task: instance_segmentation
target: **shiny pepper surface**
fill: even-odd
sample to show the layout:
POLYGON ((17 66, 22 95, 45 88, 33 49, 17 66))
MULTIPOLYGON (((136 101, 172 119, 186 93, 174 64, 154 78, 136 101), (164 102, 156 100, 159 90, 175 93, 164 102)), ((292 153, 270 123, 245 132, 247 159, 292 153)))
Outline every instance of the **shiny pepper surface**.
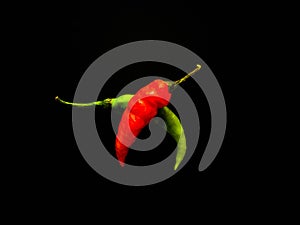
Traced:
POLYGON ((162 80, 157 79, 152 82, 146 86, 142 88, 133 96, 129 102, 127 107, 122 116, 118 129, 118 133, 116 139, 115 146, 116 154, 121 166, 124 166, 126 156, 128 152, 128 148, 132 145, 143 128, 148 125, 151 119, 156 116, 158 109, 168 105, 171 95, 169 91, 168 83, 162 80))

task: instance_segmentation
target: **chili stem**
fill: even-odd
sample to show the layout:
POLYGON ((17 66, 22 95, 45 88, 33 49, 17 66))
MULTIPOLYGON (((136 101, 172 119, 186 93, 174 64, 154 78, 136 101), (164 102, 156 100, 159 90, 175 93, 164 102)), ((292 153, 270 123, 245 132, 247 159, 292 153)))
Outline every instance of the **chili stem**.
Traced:
POLYGON ((106 106, 111 104, 111 99, 106 99, 102 101, 99 101, 87 103, 74 103, 65 101, 61 99, 57 96, 56 95, 55 100, 56 100, 64 104, 70 105, 78 107, 87 107, 95 105, 101 105, 106 106))
POLYGON ((175 81, 174 85, 176 86, 183 82, 199 70, 201 69, 201 65, 197 64, 197 68, 196 68, 192 71, 182 78, 176 81, 175 81))

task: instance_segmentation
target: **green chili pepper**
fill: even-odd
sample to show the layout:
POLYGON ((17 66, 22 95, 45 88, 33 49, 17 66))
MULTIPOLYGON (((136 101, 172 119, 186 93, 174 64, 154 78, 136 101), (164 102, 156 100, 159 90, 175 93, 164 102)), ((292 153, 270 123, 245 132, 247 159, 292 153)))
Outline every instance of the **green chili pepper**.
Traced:
MULTIPOLYGON (((177 149, 176 160, 174 170, 176 170, 180 164, 184 157, 186 152, 186 140, 184 130, 177 116, 166 106, 159 109, 157 115, 161 117, 165 122, 166 126, 164 127, 167 131, 177 143, 177 149)), ((94 102, 88 103, 75 103, 67 102, 61 99, 57 96, 55 99, 64 104, 80 107, 86 107, 95 105, 105 108, 111 107, 113 110, 117 110, 118 112, 122 112, 126 109, 127 105, 130 100, 134 95, 130 94, 126 94, 120 96, 116 98, 108 98, 101 101, 94 102)))
POLYGON ((183 159, 185 155, 186 151, 186 140, 184 130, 178 118, 169 108, 165 106, 158 111, 158 115, 162 117, 166 123, 167 131, 175 140, 177 144, 177 148, 176 161, 174 168, 174 170, 176 170, 183 159))

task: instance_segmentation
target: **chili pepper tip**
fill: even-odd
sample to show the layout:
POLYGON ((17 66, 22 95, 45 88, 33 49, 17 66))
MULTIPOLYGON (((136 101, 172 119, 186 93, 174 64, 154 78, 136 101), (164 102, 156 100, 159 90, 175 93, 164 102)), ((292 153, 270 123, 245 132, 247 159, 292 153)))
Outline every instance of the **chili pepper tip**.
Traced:
POLYGON ((119 162, 120 166, 123 167, 125 166, 125 163, 123 162, 119 162))

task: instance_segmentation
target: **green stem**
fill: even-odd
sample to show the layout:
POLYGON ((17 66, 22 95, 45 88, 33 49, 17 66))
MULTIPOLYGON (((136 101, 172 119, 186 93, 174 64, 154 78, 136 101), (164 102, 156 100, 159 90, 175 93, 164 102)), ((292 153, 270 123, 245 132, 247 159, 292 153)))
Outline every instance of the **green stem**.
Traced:
POLYGON ((61 99, 57 96, 56 95, 55 100, 56 100, 64 104, 70 105, 78 107, 88 107, 96 105, 107 107, 112 105, 111 104, 112 99, 108 98, 102 101, 99 101, 87 103, 78 103, 68 102, 61 99))
POLYGON ((192 71, 182 78, 176 81, 175 80, 175 85, 178 85, 183 82, 199 70, 201 69, 201 65, 197 64, 197 68, 196 68, 192 71))
POLYGON ((201 69, 201 65, 197 64, 196 66, 197 66, 194 70, 189 73, 182 78, 174 82, 175 81, 167 81, 169 87, 169 91, 171 92, 175 90, 178 85, 183 82, 194 74, 199 70, 201 69))

